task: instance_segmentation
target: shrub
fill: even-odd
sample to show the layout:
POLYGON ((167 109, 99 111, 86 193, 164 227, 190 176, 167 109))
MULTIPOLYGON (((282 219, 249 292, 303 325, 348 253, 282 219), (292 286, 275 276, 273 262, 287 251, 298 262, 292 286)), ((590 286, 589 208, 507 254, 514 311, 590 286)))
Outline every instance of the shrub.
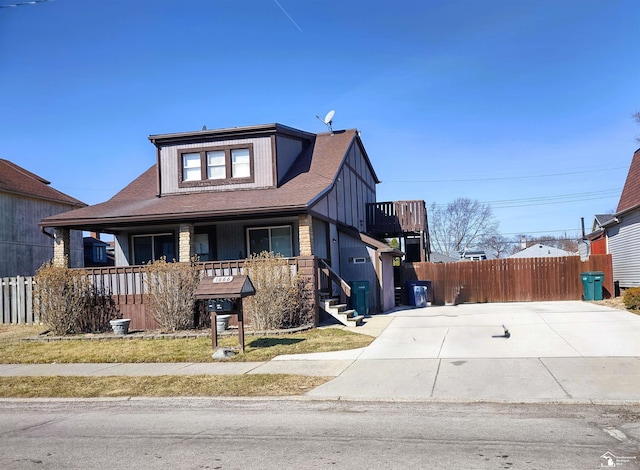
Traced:
POLYGON ((634 288, 630 288, 625 290, 624 294, 623 299, 624 304, 627 309, 635 311, 640 311, 640 287, 636 287, 634 288))
POLYGON ((103 289, 98 288, 95 286, 91 285, 85 295, 85 303, 83 308, 83 312, 78 319, 78 331, 82 333, 99 333, 111 330, 110 320, 122 318, 117 306, 111 295, 103 289))
POLYGON ((34 278, 34 309, 40 320, 44 324, 55 334, 60 335, 80 333, 97 333, 109 329, 109 320, 118 318, 118 311, 113 299, 95 286, 81 272, 75 271, 67 267, 58 267, 49 262, 41 265, 34 278))
POLYGON ((293 273, 287 259, 270 252, 263 252, 257 255, 253 255, 244 263, 243 270, 249 277, 256 290, 256 295, 244 298, 243 307, 253 327, 257 330, 265 330, 292 327, 308 322, 308 310, 307 294, 302 277, 293 273))
POLYGON ((193 258, 189 263, 167 262, 165 257, 160 258, 145 267, 145 280, 148 296, 147 304, 153 316, 162 328, 173 331, 192 327, 194 322, 195 292, 200 280, 200 273, 197 264, 197 258, 193 258))

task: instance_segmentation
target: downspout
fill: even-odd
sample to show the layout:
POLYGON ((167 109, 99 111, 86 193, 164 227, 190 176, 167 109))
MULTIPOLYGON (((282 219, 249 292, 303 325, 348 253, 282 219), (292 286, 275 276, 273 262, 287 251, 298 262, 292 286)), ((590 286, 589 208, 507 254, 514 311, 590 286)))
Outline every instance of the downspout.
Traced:
POLYGON ((51 234, 44 229, 47 227, 41 227, 41 230, 43 234, 55 240, 55 236, 52 234, 51 234))

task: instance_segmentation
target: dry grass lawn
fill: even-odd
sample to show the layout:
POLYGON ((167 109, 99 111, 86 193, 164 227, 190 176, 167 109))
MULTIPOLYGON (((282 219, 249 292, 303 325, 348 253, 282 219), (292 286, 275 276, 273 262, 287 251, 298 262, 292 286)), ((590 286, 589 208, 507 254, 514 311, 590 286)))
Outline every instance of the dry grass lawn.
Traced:
POLYGON ((47 377, 0 377, 0 398, 82 398, 143 396, 148 397, 211 397, 215 396, 232 397, 276 396, 292 396, 304 393, 326 382, 330 378, 292 375, 251 374, 234 376, 153 376, 130 377, 118 376, 96 377, 63 377, 59 376, 47 377))
MULTIPOLYGON (((0 377, 0 398, 17 397, 33 398, 52 397, 74 397, 79 398, 145 396, 163 397, 178 396, 196 396, 200 397, 221 396, 288 396, 302 394, 326 382, 330 378, 293 375, 245 374, 220 376, 88 377, 0 377)), ((8 364, 69 363, 104 363, 211 362, 212 347, 210 338, 146 339, 123 339, 103 341, 75 339, 45 342, 23 341, 23 339, 40 335, 46 328, 42 326, 24 325, 0 325, 0 363, 8 364)), ((232 361, 267 361, 278 355, 343 350, 367 346, 375 338, 335 328, 324 328, 289 335, 256 337, 250 336, 245 337, 245 353, 236 355, 232 361)), ((238 347, 238 337, 223 337, 219 342, 219 347, 238 347)))
MULTIPOLYGON (((124 339, 103 341, 74 339, 61 341, 38 342, 21 340, 25 338, 36 336, 45 329, 41 326, 37 327, 21 325, 0 325, 0 364, 21 363, 25 364, 46 363, 147 363, 174 362, 211 362, 212 346, 210 337, 194 338, 160 339, 124 339)), ((311 329, 297 334, 274 336, 245 336, 245 354, 238 354, 230 360, 234 361, 267 361, 278 355, 343 350, 364 347, 371 343, 375 338, 335 328, 311 329)), ((238 336, 220 338, 219 347, 238 347, 238 336)))

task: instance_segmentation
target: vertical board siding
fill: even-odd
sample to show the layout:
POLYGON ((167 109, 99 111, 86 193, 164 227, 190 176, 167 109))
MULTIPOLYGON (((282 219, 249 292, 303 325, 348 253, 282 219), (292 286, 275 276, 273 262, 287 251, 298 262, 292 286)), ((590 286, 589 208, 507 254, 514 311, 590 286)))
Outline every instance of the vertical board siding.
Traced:
POLYGON ((432 281, 433 300, 434 304, 442 304, 531 301, 580 300, 583 294, 583 287, 580 274, 583 272, 604 271, 603 294, 605 298, 614 296, 611 255, 593 255, 587 260, 582 262, 578 256, 555 258, 514 258, 466 262, 444 263, 407 263, 403 268, 403 280, 427 280, 432 281))
POLYGON ((364 156, 358 146, 351 146, 332 188, 325 198, 318 199, 312 207, 313 211, 327 217, 333 222, 338 222, 362 231, 366 229, 365 225, 366 207, 367 203, 374 201, 376 192, 373 175, 365 161, 364 156))
MULTIPOLYGON (((77 206, 29 197, 0 192, 0 211, 3 221, 0 226, 0 277, 33 276, 41 265, 53 258, 53 239, 43 234, 38 225, 43 218, 78 208, 77 206)), ((83 249, 82 232, 73 230, 71 234, 71 245, 70 258, 73 266, 82 266, 84 253, 83 249)))

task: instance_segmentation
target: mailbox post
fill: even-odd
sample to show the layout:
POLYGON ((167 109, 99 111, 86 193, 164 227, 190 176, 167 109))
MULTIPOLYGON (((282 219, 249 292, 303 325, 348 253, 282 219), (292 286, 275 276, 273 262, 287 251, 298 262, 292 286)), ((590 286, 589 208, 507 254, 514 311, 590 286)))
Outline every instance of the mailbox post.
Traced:
POLYGON ((248 276, 244 275, 237 275, 235 276, 226 276, 206 277, 202 278, 198 287, 195 292, 196 299, 201 300, 207 300, 207 307, 211 315, 212 341, 212 346, 214 353, 217 348, 217 323, 215 318, 218 313, 228 315, 237 315, 239 334, 239 342, 242 350, 244 353, 244 323, 242 302, 243 298, 255 294, 255 289, 248 276))

